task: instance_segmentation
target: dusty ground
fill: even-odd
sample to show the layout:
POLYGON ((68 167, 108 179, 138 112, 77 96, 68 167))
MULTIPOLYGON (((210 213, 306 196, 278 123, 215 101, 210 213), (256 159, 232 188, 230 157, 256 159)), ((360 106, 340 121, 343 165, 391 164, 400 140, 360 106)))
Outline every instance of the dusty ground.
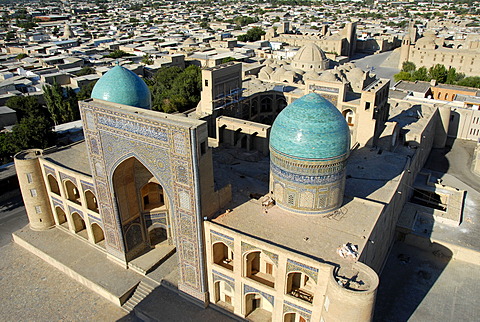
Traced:
POLYGON ((480 292, 480 266, 445 258, 440 253, 433 254, 402 243, 396 243, 389 257, 380 279, 381 281, 377 295, 377 300, 374 321, 400 322, 405 321, 477 321, 480 313, 480 300, 478 296, 480 292))
POLYGON ((11 241, 11 233, 27 224, 28 222, 21 199, 17 197, 1 204, 0 209, 0 285, 2 304, 0 308, 1 321, 115 321, 119 320, 128 321, 136 321, 132 316, 126 316, 125 311, 75 281, 11 241))

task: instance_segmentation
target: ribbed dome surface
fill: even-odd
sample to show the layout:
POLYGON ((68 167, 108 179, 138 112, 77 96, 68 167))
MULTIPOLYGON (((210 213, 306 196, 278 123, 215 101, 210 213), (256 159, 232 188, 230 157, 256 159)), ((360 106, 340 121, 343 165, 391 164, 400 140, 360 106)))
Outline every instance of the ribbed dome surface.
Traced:
POLYGON ((279 152, 296 158, 322 160, 335 159, 347 154, 350 147, 350 135, 348 126, 342 115, 334 105, 318 94, 314 93, 310 93, 296 100, 285 108, 277 117, 272 126, 270 137, 270 147, 279 152))
POLYGON ((313 43, 308 43, 308 44, 299 49, 297 53, 294 57, 293 60, 295 62, 314 63, 319 63, 326 59, 325 53, 316 45, 313 43))
POLYGON ((151 109, 151 98, 149 88, 141 78, 131 71, 121 66, 115 66, 101 77, 95 85, 92 91, 91 97, 115 103, 147 109, 151 109))

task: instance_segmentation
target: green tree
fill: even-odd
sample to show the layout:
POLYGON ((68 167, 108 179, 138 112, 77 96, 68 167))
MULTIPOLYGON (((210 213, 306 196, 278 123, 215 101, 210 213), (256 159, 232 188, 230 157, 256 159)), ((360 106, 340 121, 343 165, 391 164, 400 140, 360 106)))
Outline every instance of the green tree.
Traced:
POLYGON ((46 85, 43 86, 44 97, 47 105, 48 110, 53 121, 55 125, 73 121, 78 120, 80 115, 79 116, 78 101, 76 95, 72 88, 68 87, 64 90, 59 84, 55 82, 52 86, 46 85))
POLYGON ((91 93, 97 81, 93 81, 84 86, 80 88, 79 92, 76 94, 78 101, 79 101, 85 100, 91 98, 91 93))
POLYGON ((416 69, 416 67, 414 63, 409 61, 404 61, 402 65, 402 71, 408 72, 410 73, 415 71, 416 69))
POLYGON ((152 79, 147 80, 151 90, 152 96, 152 109, 168 113, 177 112, 183 112, 196 106, 200 100, 201 84, 201 71, 199 67, 192 65, 183 70, 177 66, 161 68, 152 79))
POLYGON ((148 53, 146 53, 143 57, 141 61, 143 64, 147 65, 151 65, 153 64, 153 60, 151 55, 148 53))
POLYGON ((126 52, 122 50, 116 49, 118 50, 115 50, 111 53, 107 55, 103 55, 105 56, 103 57, 116 59, 119 58, 129 56, 133 56, 135 55, 126 52))
POLYGON ((53 144, 55 139, 55 134, 52 132, 50 123, 47 117, 30 115, 20 120, 18 124, 13 127, 12 132, 0 133, 0 163, 6 163, 11 162, 14 155, 20 151, 31 148, 45 148, 53 144))
POLYGON ((32 116, 34 117, 39 116, 48 116, 47 111, 41 106, 36 98, 32 96, 16 96, 9 99, 5 104, 7 106, 15 110, 19 121, 25 117, 32 116))
POLYGON ((476 76, 471 76, 473 77, 466 77, 460 80, 459 80, 457 84, 461 86, 465 86, 469 87, 480 88, 480 77, 476 76))
POLYGON ((77 76, 82 76, 91 74, 95 74, 96 73, 95 69, 89 66, 83 66, 81 70, 78 72, 77 76))
POLYGON ((265 35, 265 31, 264 31, 259 27, 254 27, 249 30, 248 30, 246 34, 242 35, 240 35, 237 37, 239 41, 246 42, 252 42, 260 40, 263 35, 265 35))
POLYGON ((415 81, 430 81, 431 78, 429 77, 427 68, 425 67, 420 67, 419 69, 413 72, 412 76, 412 80, 415 81))
POLYGON ((234 61, 236 61, 236 59, 232 57, 225 57, 227 58, 223 58, 221 62, 222 64, 234 61))
POLYGON ((406 81, 411 81, 411 77, 412 77, 411 73, 403 71, 400 71, 400 72, 394 75, 394 80, 397 82, 401 80, 406 81))
POLYGON ((464 78, 464 74, 460 73, 457 73, 455 68, 452 67, 448 69, 446 80, 446 84, 456 84, 460 79, 464 78))
POLYGON ((429 76, 432 80, 433 79, 437 80, 438 83, 445 83, 445 82, 447 78, 447 70, 445 66, 440 64, 435 64, 437 65, 433 66, 429 69, 429 76))
POLYGON ((18 60, 24 59, 24 58, 28 57, 28 55, 24 53, 21 53, 17 55, 16 58, 18 60))

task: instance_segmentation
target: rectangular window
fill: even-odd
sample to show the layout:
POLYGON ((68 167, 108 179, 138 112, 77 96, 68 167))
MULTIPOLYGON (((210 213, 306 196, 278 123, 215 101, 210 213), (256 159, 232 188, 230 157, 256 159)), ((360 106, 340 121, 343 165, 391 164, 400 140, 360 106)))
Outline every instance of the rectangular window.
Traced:
POLYGON ((226 295, 225 296, 225 302, 228 304, 232 304, 232 301, 230 296, 226 295))
POLYGON ((206 152, 206 142, 204 141, 203 143, 202 141, 200 145, 201 155, 204 155, 206 152))
POLYGON ((33 197, 37 197, 37 193, 36 189, 30 189, 31 196, 33 197))
POLYGON ((205 80, 205 87, 208 87, 208 80, 205 80))
POLYGON ((28 183, 32 183, 33 181, 32 173, 28 173, 26 174, 27 180, 28 183))
POLYGON ((144 204, 145 206, 149 205, 149 196, 147 195, 143 197, 144 204))
POLYGON ((272 275, 273 273, 273 265, 270 263, 266 263, 266 274, 272 275))
POLYGON ((370 102, 366 102, 365 105, 365 110, 368 110, 370 107, 370 102))
POLYGON ((39 214, 43 211, 41 211, 41 206, 35 206, 35 211, 38 215, 39 214))

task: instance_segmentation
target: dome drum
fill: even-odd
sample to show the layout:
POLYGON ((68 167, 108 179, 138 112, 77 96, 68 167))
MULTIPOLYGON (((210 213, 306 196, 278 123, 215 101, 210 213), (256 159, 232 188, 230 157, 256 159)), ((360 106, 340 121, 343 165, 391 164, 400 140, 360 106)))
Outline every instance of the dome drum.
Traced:
POLYGON ((346 173, 346 163, 347 155, 335 160, 301 160, 284 155, 271 148, 271 190, 278 206, 300 213, 307 214, 322 214, 338 208, 342 205, 346 173))

